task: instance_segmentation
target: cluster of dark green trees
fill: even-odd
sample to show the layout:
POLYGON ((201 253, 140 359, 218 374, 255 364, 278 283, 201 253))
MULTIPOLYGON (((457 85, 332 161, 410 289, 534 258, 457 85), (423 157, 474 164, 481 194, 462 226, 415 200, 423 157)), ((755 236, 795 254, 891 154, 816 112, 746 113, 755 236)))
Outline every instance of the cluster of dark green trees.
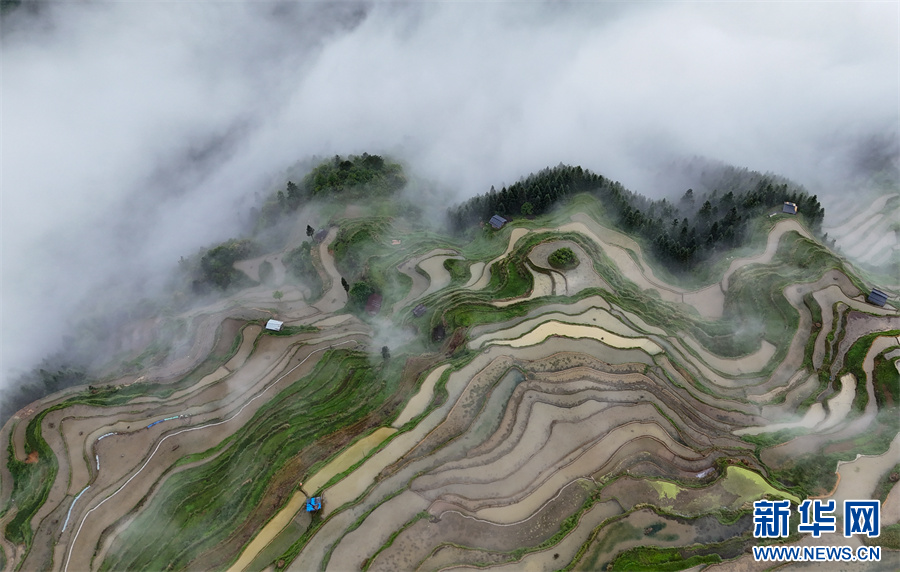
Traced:
POLYGON ((569 247, 564 247, 553 252, 548 258, 549 264, 555 268, 562 269, 571 269, 577 267, 580 262, 574 252, 569 247))
POLYGON ((367 194, 382 195, 391 193, 403 187, 407 183, 401 165, 385 160, 381 156, 364 153, 359 156, 350 155, 346 160, 337 155, 331 161, 323 162, 312 170, 303 180, 303 188, 313 196, 325 193, 341 193, 352 188, 364 188, 367 194))
POLYGON ((365 307, 371 295, 377 293, 376 287, 363 278, 362 280, 355 281, 348 291, 348 305, 351 310, 358 312, 362 311, 365 307))
POLYGON ((233 267, 235 262, 244 259, 249 258, 256 252, 256 246, 251 239, 232 239, 208 250, 200 259, 200 275, 193 282, 193 289, 200 294, 211 286, 221 289, 226 289, 243 275, 233 267))
POLYGON ((304 177, 299 185, 291 181, 287 182, 286 189, 278 191, 266 201, 256 216, 256 228, 259 230, 274 223, 282 216, 295 211, 303 204, 314 197, 357 194, 368 196, 386 196, 400 189, 406 184, 407 180, 401 165, 387 160, 380 156, 363 153, 361 156, 350 155, 345 158, 337 155, 317 165, 304 177))
POLYGON ((505 217, 546 213, 560 200, 578 193, 587 192, 601 200, 606 211, 621 228, 644 239, 660 262, 674 270, 687 270, 720 248, 736 246, 747 237, 750 220, 775 209, 779 212, 785 201, 796 203, 814 232, 819 232, 825 212, 815 196, 811 196, 803 189, 785 180, 751 171, 723 167, 720 172, 727 176, 727 193, 716 189, 698 196, 689 188, 677 203, 666 199, 654 200, 625 189, 621 184, 581 168, 561 165, 532 174, 516 183, 499 191, 492 187, 488 193, 477 196, 449 210, 450 225, 454 231, 461 232, 487 220, 495 213, 505 217))
POLYGON ((591 192, 611 184, 619 185, 579 167, 560 165, 554 168, 548 168, 532 174, 508 187, 504 187, 499 192, 492 186, 488 193, 476 196, 462 204, 449 210, 450 223, 454 230, 460 231, 479 223, 488 221, 493 214, 499 214, 507 218, 520 214, 528 216, 541 214, 549 211, 555 203, 564 198, 581 192, 591 192))
MULTIPOLYGON (((386 196, 402 188, 406 183, 406 177, 400 164, 387 160, 380 156, 363 153, 362 155, 336 156, 317 165, 303 178, 300 185, 288 180, 285 190, 279 190, 267 199, 260 209, 252 208, 251 216, 253 223, 252 236, 258 240, 283 217, 294 212, 305 202, 317 196, 353 196, 359 194, 370 196, 386 196)), ((191 286, 194 293, 205 294, 217 289, 224 290, 242 278, 243 274, 233 268, 234 262, 254 256, 259 249, 255 240, 246 239, 232 239, 209 249, 201 255, 197 265, 196 258, 189 260, 182 259, 182 264, 191 274, 191 286)), ((323 288, 312 261, 309 244, 305 243, 285 257, 285 261, 293 274, 309 283, 314 295, 323 288)), ((307 236, 312 236, 315 230, 307 224, 307 236)))

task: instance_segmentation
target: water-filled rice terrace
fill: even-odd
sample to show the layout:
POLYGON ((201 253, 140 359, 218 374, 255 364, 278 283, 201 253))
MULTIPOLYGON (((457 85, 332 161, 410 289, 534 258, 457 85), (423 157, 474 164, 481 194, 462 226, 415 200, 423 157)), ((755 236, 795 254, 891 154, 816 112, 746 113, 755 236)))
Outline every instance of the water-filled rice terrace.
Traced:
MULTIPOLYGON (((835 544, 881 544, 883 569, 898 569, 900 541, 900 313, 865 303, 866 285, 852 267, 813 238, 798 218, 770 216, 761 242, 728 254, 717 282, 688 290, 671 283, 650 265, 636 241, 610 228, 593 198, 577 197, 566 211, 531 221, 519 220, 460 242, 396 218, 334 218, 326 238, 313 249, 323 293, 312 300, 309 289, 291 282, 278 255, 268 258, 283 299, 272 309, 271 285, 248 288, 230 300, 180 316, 194 340, 181 357, 100 386, 55 394, 18 413, 2 430, 10 457, 2 472, 2 566, 11 570, 439 570, 485 568, 504 570, 759 570, 749 547, 771 540, 753 539, 752 502, 761 499, 858 498, 882 500, 882 535, 876 539, 834 537, 835 544), (365 273, 385 297, 377 316, 352 307, 339 279, 354 270, 365 273), (565 271, 549 265, 547 256, 562 247, 572 249, 581 264, 565 271), (286 323, 276 334, 262 328, 271 316, 286 323), (322 497, 322 509, 306 512, 307 498, 322 497)), ((807 543, 794 521, 788 544, 807 543)))

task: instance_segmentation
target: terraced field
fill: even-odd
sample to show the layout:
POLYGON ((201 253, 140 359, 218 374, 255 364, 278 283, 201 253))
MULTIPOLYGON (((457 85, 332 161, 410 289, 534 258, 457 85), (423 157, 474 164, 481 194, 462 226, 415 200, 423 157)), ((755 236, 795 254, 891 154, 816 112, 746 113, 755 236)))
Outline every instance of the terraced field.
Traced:
POLYGON ((840 213, 824 230, 834 239, 837 251, 859 264, 861 268, 889 286, 895 288, 900 284, 900 195, 894 190, 878 195, 866 201, 861 202, 855 193, 848 193, 836 199, 838 208, 832 210, 836 213, 840 213))
MULTIPOLYGON (((10 452, 2 471, 2 560, 10 570, 444 570, 460 568, 551 570, 638 569, 652 554, 655 569, 758 569, 747 551, 754 545, 751 503, 762 498, 881 498, 883 523, 898 523, 900 488, 891 478, 900 458, 900 315, 894 305, 879 309, 864 302, 865 277, 822 245, 796 219, 773 220, 767 245, 758 253, 733 260, 717 281, 692 291, 664 282, 636 242, 575 208, 480 235, 465 243, 399 221, 378 219, 376 236, 404 235, 401 245, 373 244, 361 268, 405 289, 391 291, 379 316, 350 312, 332 247, 343 224, 365 227, 366 218, 336 219, 316 254, 325 295, 310 301, 287 281, 278 252, 238 264, 252 279, 264 259, 275 265, 274 280, 287 294, 272 310, 271 288, 260 286, 180 317, 192 326, 193 350, 176 362, 135 376, 49 396, 19 412, 0 432, 10 452), (562 245, 571 248, 582 263, 569 271, 551 268, 546 257, 562 245), (323 508, 311 515, 303 509, 308 496, 322 496, 323 508), (288 326, 276 335, 261 326, 274 315, 288 326)), ((896 534, 881 537, 883 570, 900 568, 896 534)), ((783 542, 807 542, 796 532, 783 542)))

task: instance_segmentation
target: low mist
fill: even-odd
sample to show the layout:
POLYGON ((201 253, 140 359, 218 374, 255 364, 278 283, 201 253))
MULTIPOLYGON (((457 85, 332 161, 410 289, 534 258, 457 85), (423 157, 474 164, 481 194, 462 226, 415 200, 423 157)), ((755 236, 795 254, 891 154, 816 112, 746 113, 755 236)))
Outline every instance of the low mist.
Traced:
POLYGON ((418 5, 333 3, 104 3, 24 4, 3 15, 0 153, 2 204, 0 388, 62 347, 73 323, 87 311, 101 313, 167 292, 180 257, 243 232, 249 210, 285 182, 286 171, 299 160, 366 152, 390 155, 410 166, 414 177, 449 191, 452 203, 557 163, 579 164, 649 196, 683 193, 682 181, 670 175, 673 163, 697 156, 792 178, 823 198, 864 173, 896 171, 900 72, 897 3, 661 3, 621 4, 463 3, 418 5))

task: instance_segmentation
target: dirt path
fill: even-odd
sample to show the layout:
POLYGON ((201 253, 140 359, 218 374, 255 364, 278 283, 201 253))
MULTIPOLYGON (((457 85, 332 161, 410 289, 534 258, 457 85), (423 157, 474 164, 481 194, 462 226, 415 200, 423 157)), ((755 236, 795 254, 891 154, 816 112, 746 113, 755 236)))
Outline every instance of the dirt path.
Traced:
POLYGON ((341 309, 346 305, 347 299, 347 293, 343 288, 341 284, 341 277, 335 266, 333 255, 329 252, 329 247, 335 240, 338 230, 336 227, 332 227, 329 231, 325 239, 319 246, 319 256, 324 269, 331 281, 330 287, 320 300, 313 305, 315 308, 324 313, 330 313, 335 312, 341 309))
POLYGON ((726 271, 721 281, 722 289, 726 292, 729 287, 730 277, 739 269, 744 266, 751 264, 766 264, 770 262, 774 256, 782 236, 787 232, 794 231, 807 238, 812 239, 807 230, 794 219, 783 219, 778 222, 770 232, 767 239, 767 243, 764 252, 758 255, 733 260, 726 271))
POLYGON ((408 259, 397 266, 398 271, 407 276, 412 280, 412 286, 408 294, 401 300, 395 303, 392 307, 392 313, 395 313, 423 295, 429 288, 429 280, 417 271, 415 267, 419 266, 420 262, 433 256, 442 255, 451 255, 456 253, 448 249, 435 249, 425 254, 408 259))

